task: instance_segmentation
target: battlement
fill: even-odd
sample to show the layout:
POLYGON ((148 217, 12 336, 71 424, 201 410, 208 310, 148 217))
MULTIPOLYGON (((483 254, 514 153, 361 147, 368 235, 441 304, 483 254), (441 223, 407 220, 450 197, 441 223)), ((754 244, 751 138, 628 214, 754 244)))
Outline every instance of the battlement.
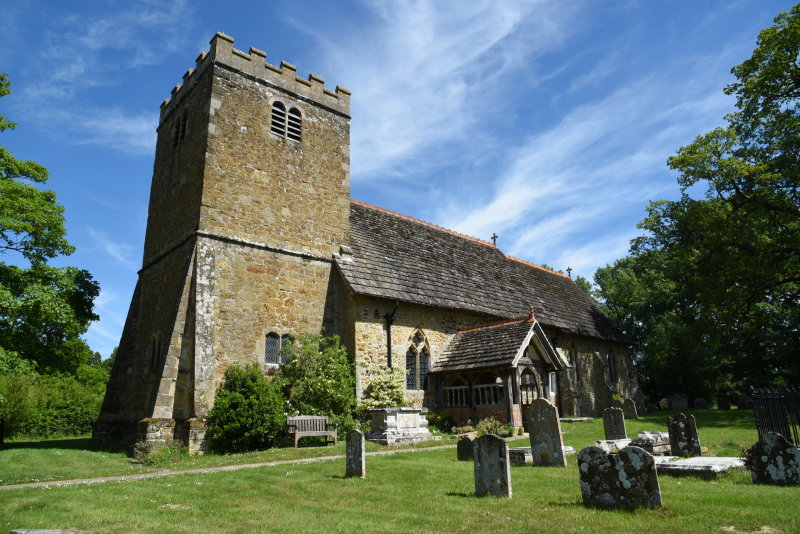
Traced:
POLYGON ((215 64, 223 65, 289 92, 337 111, 349 117, 350 97, 351 91, 337 85, 334 91, 324 88, 324 78, 311 74, 305 79, 297 76, 297 66, 281 61, 280 65, 276 66, 266 62, 267 53, 252 47, 247 54, 233 47, 234 39, 226 34, 219 32, 210 40, 210 50, 202 52, 196 59, 196 66, 187 70, 183 77, 183 82, 172 89, 171 96, 161 104, 160 122, 164 120, 169 113, 180 101, 186 92, 209 66, 215 64))

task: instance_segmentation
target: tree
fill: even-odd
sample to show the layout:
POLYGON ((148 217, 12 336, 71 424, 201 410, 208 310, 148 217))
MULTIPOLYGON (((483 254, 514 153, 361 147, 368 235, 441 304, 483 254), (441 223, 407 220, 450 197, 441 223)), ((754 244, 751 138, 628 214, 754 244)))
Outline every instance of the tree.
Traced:
POLYGON ((355 424, 352 415, 356 405, 355 388, 355 367, 353 361, 349 358, 345 347, 341 345, 338 336, 324 337, 317 335, 301 335, 284 347, 282 358, 286 363, 276 378, 282 387, 283 392, 292 410, 299 414, 318 415, 327 415, 340 426, 340 430, 352 429, 355 424))
POLYGON ((670 168, 679 172, 680 200, 650 202, 647 217, 638 225, 647 233, 633 241, 632 256, 600 271, 594 276, 609 312, 621 322, 657 379, 657 369, 670 369, 684 392, 698 394, 761 383, 798 383, 800 368, 796 355, 800 347, 800 133, 798 106, 800 95, 800 5, 775 19, 775 25, 761 32, 752 57, 731 70, 736 78, 724 91, 736 97, 737 111, 726 116, 727 126, 702 134, 667 161, 670 168), (697 200, 690 195, 699 186, 705 186, 705 196, 697 200))
MULTIPOLYGON (((99 287, 87 271, 72 267, 54 268, 46 263, 57 256, 70 254, 75 250, 66 240, 63 209, 56 201, 55 193, 38 187, 49 179, 46 169, 37 163, 18 159, 0 145, 0 254, 15 254, 29 266, 23 267, 0 262, 0 355, 4 361, 19 358, 37 363, 43 371, 75 371, 82 363, 88 363, 89 350, 79 337, 97 317, 93 311, 93 301, 99 293, 99 287)), ((6 74, 0 74, 0 97, 10 94, 10 84, 6 74)), ((15 128, 16 124, 0 115, 0 132, 15 128)))

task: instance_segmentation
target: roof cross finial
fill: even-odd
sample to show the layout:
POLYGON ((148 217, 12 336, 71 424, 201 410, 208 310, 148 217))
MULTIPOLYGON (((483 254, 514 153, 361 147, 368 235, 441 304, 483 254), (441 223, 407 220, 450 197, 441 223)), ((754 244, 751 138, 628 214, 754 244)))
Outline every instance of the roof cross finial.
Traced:
POLYGON ((571 278, 572 267, 571 269, 571 267, 567 267, 566 271, 567 271, 568 276, 571 278))
POLYGON ((499 236, 495 233, 493 233, 491 237, 492 240, 495 247, 497 246, 497 240, 499 236))

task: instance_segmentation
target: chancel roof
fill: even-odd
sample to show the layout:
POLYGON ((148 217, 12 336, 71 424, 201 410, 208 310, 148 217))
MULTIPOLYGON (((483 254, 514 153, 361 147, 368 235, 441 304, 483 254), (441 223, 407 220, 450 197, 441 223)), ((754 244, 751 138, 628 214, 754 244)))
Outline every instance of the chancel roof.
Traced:
POLYGON ((350 216, 350 252, 337 255, 336 262, 351 290, 356 294, 482 314, 495 318, 512 319, 528 315, 533 305, 537 320, 542 324, 575 334, 622 342, 627 340, 619 330, 569 277, 506 255, 492 244, 414 219, 355 201, 351 201, 350 216))

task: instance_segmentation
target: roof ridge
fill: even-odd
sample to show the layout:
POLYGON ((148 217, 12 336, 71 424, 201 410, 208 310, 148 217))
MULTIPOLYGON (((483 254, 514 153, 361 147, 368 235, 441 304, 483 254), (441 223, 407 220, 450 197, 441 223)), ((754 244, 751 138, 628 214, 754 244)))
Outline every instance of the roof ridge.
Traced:
POLYGON ((568 279, 572 280, 571 276, 566 275, 553 269, 548 268, 534 263, 523 260, 507 254, 503 254, 507 259, 521 263, 544 271, 550 273, 555 274, 568 279))
POLYGON ((411 216, 399 213, 388 209, 351 198, 351 203, 388 214, 408 221, 413 222, 466 239, 497 249, 496 245, 482 239, 455 231, 451 229, 411 216))
POLYGON ((475 332, 508 325, 515 324, 519 323, 520 324, 527 322, 536 322, 535 318, 533 319, 529 316, 525 316, 525 317, 501 321, 493 323, 489 323, 482 325, 458 330, 457 333, 461 334, 475 332))

